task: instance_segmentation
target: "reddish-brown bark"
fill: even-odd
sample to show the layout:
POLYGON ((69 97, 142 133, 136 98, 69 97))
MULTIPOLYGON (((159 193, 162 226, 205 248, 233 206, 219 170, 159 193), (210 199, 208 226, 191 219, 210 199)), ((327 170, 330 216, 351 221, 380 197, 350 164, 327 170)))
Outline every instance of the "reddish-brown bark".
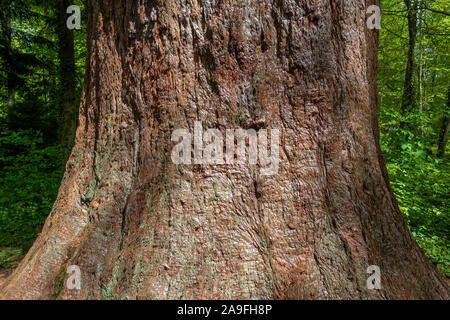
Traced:
POLYGON ((21 264, 0 290, 2 298, 159 299, 203 298, 352 299, 448 298, 448 287, 443 277, 421 251, 404 222, 392 193, 378 142, 376 87, 377 32, 366 28, 366 9, 373 1, 252 0, 248 1, 188 0, 134 1, 90 1, 88 33, 88 63, 76 141, 57 200, 41 234, 21 264), (202 121, 205 128, 280 128, 280 167, 277 175, 261 176, 257 167, 245 165, 175 165, 171 160, 171 134, 177 128, 189 128, 192 133, 194 121, 202 121), (64 285, 68 265, 78 265, 82 272, 82 290, 68 290, 64 285), (370 264, 381 267, 382 290, 368 290, 366 269, 370 264))

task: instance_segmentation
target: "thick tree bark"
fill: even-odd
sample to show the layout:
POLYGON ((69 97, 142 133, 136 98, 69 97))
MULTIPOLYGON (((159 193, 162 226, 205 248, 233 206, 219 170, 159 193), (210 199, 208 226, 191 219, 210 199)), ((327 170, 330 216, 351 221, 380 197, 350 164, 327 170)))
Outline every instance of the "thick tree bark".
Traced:
POLYGON ((67 0, 60 0, 57 4, 58 26, 57 32, 58 38, 58 55, 60 63, 59 67, 60 87, 60 101, 59 124, 59 141, 64 147, 64 165, 69 157, 75 140, 75 135, 77 127, 78 109, 76 94, 76 80, 73 30, 67 28, 66 23, 68 16, 66 10, 71 5, 71 1, 67 0))
POLYGON ((402 99, 401 110, 403 114, 409 111, 414 110, 416 105, 415 98, 415 49, 417 33, 417 20, 418 12, 417 8, 418 4, 417 0, 404 0, 405 4, 407 8, 407 14, 409 42, 408 48, 407 61, 405 73, 404 87, 402 99))
POLYGON ((116 298, 120 299, 241 298, 311 299, 350 298, 448 298, 448 287, 443 277, 418 247, 403 219, 392 193, 378 142, 376 75, 377 33, 367 29, 365 11, 372 1, 278 1, 260 0, 236 1, 114 0, 89 2, 88 65, 75 146, 56 202, 41 234, 19 267, 1 288, 2 298, 116 298), (186 128, 193 132, 194 121, 202 121, 204 128, 217 128, 224 133, 227 128, 274 128, 280 130, 280 167, 277 175, 262 176, 257 165, 175 165, 171 159, 171 135, 175 129, 186 128), (68 265, 78 265, 83 273, 81 291, 69 290, 64 284, 68 265), (368 265, 378 265, 381 271, 382 290, 367 290, 368 265))

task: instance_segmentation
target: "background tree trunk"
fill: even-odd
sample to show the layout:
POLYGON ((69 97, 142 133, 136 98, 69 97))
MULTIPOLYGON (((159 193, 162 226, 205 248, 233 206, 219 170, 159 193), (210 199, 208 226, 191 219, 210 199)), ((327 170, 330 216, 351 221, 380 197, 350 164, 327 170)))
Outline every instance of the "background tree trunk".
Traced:
POLYGON ((405 76, 404 86, 401 109, 402 113, 405 114, 409 111, 414 110, 416 105, 415 100, 415 81, 414 77, 415 71, 415 47, 416 43, 417 31, 418 4, 416 0, 404 0, 405 4, 407 8, 408 32, 409 36, 409 43, 407 61, 405 76))
POLYGON ((76 94, 76 79, 73 30, 67 29, 66 22, 69 16, 66 11, 71 4, 70 0, 61 0, 57 2, 58 28, 58 55, 60 62, 59 68, 60 86, 60 104, 59 127, 59 141, 64 147, 64 165, 66 162, 74 144, 77 125, 78 109, 76 94))
POLYGON ((443 157, 445 154, 446 147, 448 139, 448 136, 450 128, 450 118, 449 114, 450 106, 450 87, 448 90, 448 97, 446 106, 444 109, 444 115, 442 120, 442 124, 439 136, 438 147, 438 151, 437 153, 438 157, 443 157))
POLYGON ((8 96, 7 106, 8 122, 11 122, 12 115, 14 114, 16 101, 15 100, 15 92, 17 79, 15 77, 13 67, 12 44, 11 12, 10 3, 7 2, 3 4, 3 12, 0 13, 1 34, 2 40, 4 44, 5 50, 4 56, 6 67, 6 76, 7 98, 8 96))
POLYGON ((264 1, 145 1, 89 1, 88 63, 76 141, 57 200, 41 234, 19 267, 1 288, 2 298, 127 298, 171 299, 188 298, 296 298, 300 299, 359 298, 448 298, 448 287, 443 277, 421 251, 404 222, 392 193, 378 141, 376 74, 377 33, 366 28, 366 9, 374 1, 264 1), (172 130, 188 127, 192 133, 194 121, 203 121, 203 128, 251 128, 256 123, 263 128, 276 128, 281 130, 280 169, 275 176, 260 176, 258 167, 245 165, 174 165, 170 159, 172 130), (82 290, 68 290, 64 285, 68 265, 78 265, 82 272, 82 290), (381 269, 382 290, 367 290, 368 265, 378 265, 381 269))

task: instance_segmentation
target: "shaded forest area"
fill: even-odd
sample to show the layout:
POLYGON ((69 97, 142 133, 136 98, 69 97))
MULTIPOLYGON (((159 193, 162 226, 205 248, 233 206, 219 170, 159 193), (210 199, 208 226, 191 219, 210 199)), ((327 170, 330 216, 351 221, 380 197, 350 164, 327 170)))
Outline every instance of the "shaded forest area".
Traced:
MULTIPOLYGON (((86 53, 86 1, 24 1, 2 0, 0 12, 0 246, 0 268, 14 268, 39 233, 56 197, 68 155, 72 146, 77 110, 82 88, 86 53), (82 29, 70 31, 65 26, 67 17, 66 8, 71 4, 79 5, 82 13, 82 29)), ((382 4, 382 21, 380 35, 378 85, 381 143, 394 192, 407 222, 418 242, 425 252, 441 270, 450 275, 449 235, 450 226, 449 203, 449 157, 446 147, 450 122, 449 48, 450 22, 448 0, 384 0, 382 4)))

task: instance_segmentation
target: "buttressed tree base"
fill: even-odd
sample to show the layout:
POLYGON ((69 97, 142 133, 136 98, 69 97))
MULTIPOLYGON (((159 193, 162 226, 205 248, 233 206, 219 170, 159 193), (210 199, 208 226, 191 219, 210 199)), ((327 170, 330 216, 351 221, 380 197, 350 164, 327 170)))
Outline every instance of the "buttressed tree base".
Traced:
POLYGON ((5 299, 380 299, 448 299, 448 285, 444 277, 424 255, 407 228, 392 192, 378 142, 376 73, 378 32, 366 27, 366 9, 379 1, 280 0, 218 1, 133 0, 95 1, 89 3, 87 70, 75 143, 57 199, 41 233, 20 265, 1 287, 0 296, 5 299), (216 128, 225 136, 225 129, 280 129, 279 169, 275 175, 260 175, 260 166, 243 163, 218 165, 174 164, 171 158, 173 131, 182 128, 192 131, 195 121, 201 121, 204 128, 216 128), (69 290, 65 284, 68 277, 66 270, 71 265, 79 266, 81 273, 81 290, 69 290), (367 289, 367 267, 377 265, 381 272, 381 290, 367 289))

